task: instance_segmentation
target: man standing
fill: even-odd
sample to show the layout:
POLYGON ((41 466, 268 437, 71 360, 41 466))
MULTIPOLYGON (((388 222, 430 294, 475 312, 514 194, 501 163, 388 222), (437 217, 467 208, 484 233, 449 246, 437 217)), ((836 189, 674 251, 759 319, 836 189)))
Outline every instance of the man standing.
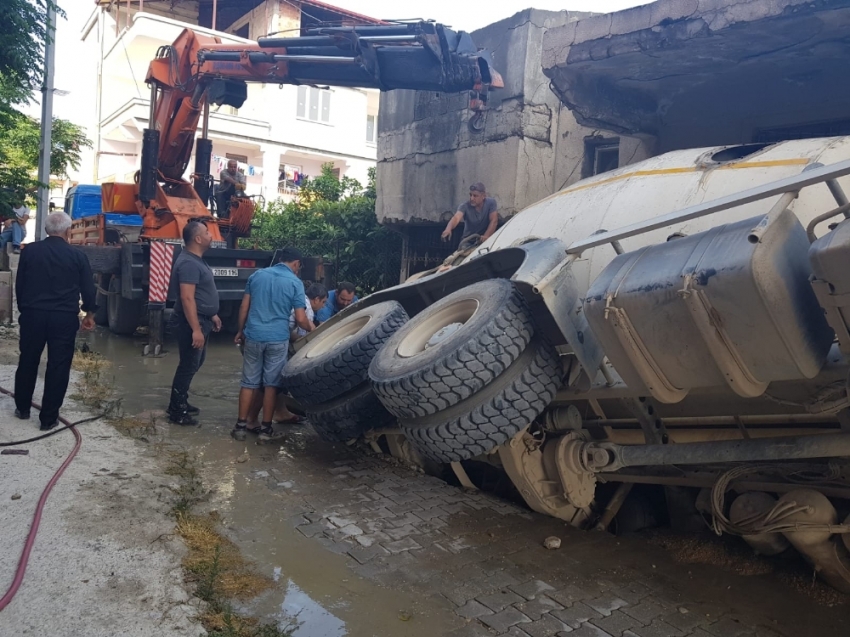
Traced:
POLYGON ((45 223, 46 239, 32 244, 21 254, 16 281, 17 302, 20 313, 20 357, 15 379, 16 417, 28 420, 42 352, 47 346, 48 356, 40 418, 41 430, 50 430, 58 424, 59 411, 63 403, 69 380, 76 335, 79 329, 80 297, 85 315, 81 329, 90 330, 95 328, 96 293, 91 270, 86 256, 68 244, 71 225, 71 218, 62 211, 48 215, 45 223))
POLYGON ((498 225, 497 205, 495 199, 486 196, 485 186, 479 182, 470 186, 469 200, 460 205, 458 209, 448 223, 441 236, 444 241, 450 240, 453 230, 461 223, 465 224, 461 240, 462 244, 475 236, 481 237, 475 243, 483 243, 494 233, 498 225))
POLYGON ((23 240, 26 236, 26 224, 30 216, 30 212, 29 208, 25 206, 22 199, 18 199, 13 207, 13 211, 15 215, 4 228, 0 236, 0 250, 5 249, 6 244, 11 241, 14 254, 20 254, 20 247, 23 240))
POLYGON ((217 208, 219 217, 224 218, 229 217, 230 211, 229 203, 232 196, 244 196, 244 192, 246 184, 246 178, 244 174, 238 170, 238 165, 236 160, 230 159, 227 164, 227 169, 220 171, 220 181, 217 192, 217 208))
POLYGON ((314 329, 305 312, 305 292, 303 284, 297 275, 301 266, 302 254, 295 248, 285 248, 280 255, 281 263, 255 272, 248 280, 239 313, 239 330, 234 341, 243 347, 243 368, 237 422, 231 434, 236 440, 245 440, 247 432, 258 433, 261 440, 270 440, 273 436, 272 420, 283 368, 287 362, 290 333, 289 326, 290 314, 294 312, 296 325, 308 332, 314 329), (254 393, 263 386, 263 421, 259 428, 248 429, 247 420, 254 393))
POLYGON ((197 425, 198 421, 194 418, 200 410, 188 403, 188 392, 194 376, 204 363, 209 335, 213 331, 218 332, 221 328, 221 321, 217 314, 219 309, 219 299, 212 271, 202 258, 212 243, 212 236, 205 223, 193 221, 186 225, 183 231, 184 248, 175 261, 170 282, 171 291, 176 297, 173 319, 176 325, 176 333, 180 360, 173 379, 170 402, 167 411, 171 422, 181 425, 197 425))
POLYGON ((358 300, 358 298, 355 294, 355 288, 353 283, 343 281, 338 284, 335 290, 332 290, 328 295, 327 300, 319 311, 315 313, 315 320, 317 324, 325 322, 345 308, 358 300))

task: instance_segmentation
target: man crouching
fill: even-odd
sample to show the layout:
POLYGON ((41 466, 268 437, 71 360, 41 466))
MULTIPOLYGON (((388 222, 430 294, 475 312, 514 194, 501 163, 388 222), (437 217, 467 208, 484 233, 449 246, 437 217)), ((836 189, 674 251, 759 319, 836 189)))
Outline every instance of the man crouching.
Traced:
POLYGON ((289 323, 290 314, 294 313, 296 325, 308 332, 315 328, 306 316, 305 292, 303 284, 297 275, 301 268, 302 254, 295 248, 285 248, 281 253, 280 263, 255 272, 248 280, 239 312, 239 330, 234 341, 243 347, 243 364, 237 423, 230 434, 237 440, 245 440, 247 432, 258 434, 261 441, 271 440, 274 436, 271 418, 274 411, 282 371, 287 361, 290 334, 289 323), (254 393, 263 387, 263 414, 264 420, 259 427, 247 428, 247 419, 254 393))

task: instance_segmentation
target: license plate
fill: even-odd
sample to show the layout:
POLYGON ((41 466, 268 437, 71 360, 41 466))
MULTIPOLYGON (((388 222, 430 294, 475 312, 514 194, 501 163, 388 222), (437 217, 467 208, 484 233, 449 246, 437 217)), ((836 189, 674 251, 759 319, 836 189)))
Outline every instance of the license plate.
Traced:
POLYGON ((236 277, 240 274, 237 268, 213 268, 212 270, 214 277, 236 277))
POLYGON ((226 241, 221 241, 215 240, 211 242, 211 248, 226 248, 227 246, 226 241))

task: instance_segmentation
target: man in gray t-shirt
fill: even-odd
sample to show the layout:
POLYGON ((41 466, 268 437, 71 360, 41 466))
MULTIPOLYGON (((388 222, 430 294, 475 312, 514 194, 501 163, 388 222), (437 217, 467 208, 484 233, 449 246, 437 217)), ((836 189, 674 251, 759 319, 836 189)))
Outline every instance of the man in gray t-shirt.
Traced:
POLYGON ((498 223, 497 205, 495 199, 486 196, 485 186, 479 182, 470 186, 469 201, 460 205, 442 233, 441 238, 446 241, 450 239, 453 231, 460 223, 465 224, 461 242, 474 235, 478 235, 480 239, 479 243, 486 241, 496 230, 498 223))
POLYGON ((174 311, 174 320, 179 353, 179 363, 173 379, 170 401, 167 411, 171 422, 181 425, 197 425, 198 421, 194 417, 200 410, 188 403, 188 393, 193 378, 205 360, 207 342, 211 331, 219 332, 222 323, 218 316, 219 300, 212 271, 202 258, 211 245, 213 237, 204 223, 193 221, 186 225, 183 232, 185 246, 173 265, 170 289, 176 296, 174 311))
POLYGON ((230 201, 232 197, 245 197, 246 178, 244 174, 238 170, 238 164, 236 160, 230 159, 227 164, 227 168, 220 172, 220 181, 216 191, 216 202, 219 217, 228 218, 230 213, 230 201))

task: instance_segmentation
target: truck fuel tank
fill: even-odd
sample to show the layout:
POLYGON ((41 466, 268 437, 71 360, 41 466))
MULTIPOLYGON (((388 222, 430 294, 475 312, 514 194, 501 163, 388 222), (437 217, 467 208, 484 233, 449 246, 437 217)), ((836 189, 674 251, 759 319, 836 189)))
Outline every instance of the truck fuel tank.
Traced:
POLYGON ((591 285, 583 306, 588 322, 618 373, 630 387, 643 387, 658 401, 669 403, 681 401, 690 389, 728 384, 739 396, 759 397, 771 381, 812 378, 821 370, 834 336, 810 286, 809 243, 802 225, 786 204, 772 213, 718 226, 707 231, 618 255, 591 285))

